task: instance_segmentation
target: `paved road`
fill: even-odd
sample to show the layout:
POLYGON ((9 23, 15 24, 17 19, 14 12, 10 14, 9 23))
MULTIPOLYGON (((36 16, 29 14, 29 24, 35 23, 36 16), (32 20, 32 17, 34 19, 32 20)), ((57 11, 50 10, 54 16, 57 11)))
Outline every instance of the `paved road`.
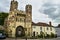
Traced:
MULTIPOLYGON (((26 39, 29 40, 60 40, 60 37, 56 38, 50 39, 26 39)), ((17 38, 19 39, 13 39, 7 38, 5 39, 0 39, 3 40, 27 40, 25 39, 21 39, 17 38)))

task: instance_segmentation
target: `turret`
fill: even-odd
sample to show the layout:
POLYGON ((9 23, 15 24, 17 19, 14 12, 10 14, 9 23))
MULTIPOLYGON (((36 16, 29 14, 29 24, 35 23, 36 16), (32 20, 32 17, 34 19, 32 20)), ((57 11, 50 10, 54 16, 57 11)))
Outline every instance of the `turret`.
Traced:
POLYGON ((26 8, 26 21, 27 21, 31 22, 32 20, 32 6, 28 4, 28 6, 27 4, 25 10, 26 8))
POLYGON ((14 11, 15 8, 17 11, 18 6, 18 2, 16 0, 12 0, 10 6, 10 11, 14 11))

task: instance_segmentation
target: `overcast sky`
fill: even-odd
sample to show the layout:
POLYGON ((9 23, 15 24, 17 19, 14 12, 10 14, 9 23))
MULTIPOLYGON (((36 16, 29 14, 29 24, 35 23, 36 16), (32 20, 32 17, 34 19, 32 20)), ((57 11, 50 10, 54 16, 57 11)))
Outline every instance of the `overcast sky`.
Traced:
MULTIPOLYGON (((50 20, 52 23, 52 25, 57 26, 59 23, 60 25, 60 0, 17 0, 18 2, 18 9, 21 10, 25 10, 26 3, 27 4, 31 4, 32 6, 32 18, 33 22, 40 22, 49 23, 50 20)), ((9 12, 10 4, 11 0, 0 0, 0 12, 9 12)))

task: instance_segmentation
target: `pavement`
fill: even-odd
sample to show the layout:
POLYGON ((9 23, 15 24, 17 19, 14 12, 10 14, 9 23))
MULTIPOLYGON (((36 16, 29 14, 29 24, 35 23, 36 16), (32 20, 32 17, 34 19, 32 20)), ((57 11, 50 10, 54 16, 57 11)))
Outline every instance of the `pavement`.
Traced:
POLYGON ((18 38, 16 39, 12 38, 0 39, 1 40, 60 40, 60 37, 56 38, 48 39, 22 39, 18 38))

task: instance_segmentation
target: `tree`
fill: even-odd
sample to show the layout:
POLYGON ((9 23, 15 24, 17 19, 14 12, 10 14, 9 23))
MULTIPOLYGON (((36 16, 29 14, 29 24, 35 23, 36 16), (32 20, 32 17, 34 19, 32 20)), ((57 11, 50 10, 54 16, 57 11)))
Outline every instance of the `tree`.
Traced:
POLYGON ((60 27, 60 24, 58 24, 58 27, 60 27))
POLYGON ((0 25, 4 25, 4 21, 5 19, 8 15, 8 13, 4 12, 0 12, 0 25))

